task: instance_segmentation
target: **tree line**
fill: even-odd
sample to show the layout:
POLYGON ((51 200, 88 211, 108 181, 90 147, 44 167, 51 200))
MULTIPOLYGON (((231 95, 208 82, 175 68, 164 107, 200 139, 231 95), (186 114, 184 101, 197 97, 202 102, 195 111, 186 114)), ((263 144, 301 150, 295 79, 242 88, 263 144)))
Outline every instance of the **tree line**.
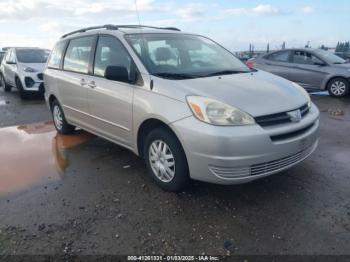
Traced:
POLYGON ((350 52, 350 42, 338 42, 336 47, 335 52, 350 52))

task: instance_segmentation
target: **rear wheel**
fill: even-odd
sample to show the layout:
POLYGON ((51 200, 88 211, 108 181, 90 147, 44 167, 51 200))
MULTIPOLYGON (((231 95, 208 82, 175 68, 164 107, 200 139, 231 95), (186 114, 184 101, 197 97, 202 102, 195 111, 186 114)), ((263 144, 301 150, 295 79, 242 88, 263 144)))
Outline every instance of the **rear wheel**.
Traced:
POLYGON ((74 132, 75 128, 75 126, 68 124, 66 120, 62 109, 57 100, 56 100, 52 102, 51 106, 51 110, 54 123, 56 129, 59 133, 64 134, 71 134, 74 132))
POLYGON ((163 189, 167 191, 179 191, 185 188, 190 182, 187 160, 183 149, 176 136, 169 131, 163 128, 152 130, 146 137, 144 149, 144 157, 148 171, 148 172, 157 185, 158 185, 163 189))
POLYGON ((10 92, 11 90, 11 86, 7 84, 4 77, 2 76, 4 75, 0 75, 0 79, 1 85, 4 89, 5 92, 10 92))
POLYGON ((349 83, 346 79, 342 78, 333 78, 328 84, 327 88, 330 95, 334 97, 343 97, 349 94, 349 83))

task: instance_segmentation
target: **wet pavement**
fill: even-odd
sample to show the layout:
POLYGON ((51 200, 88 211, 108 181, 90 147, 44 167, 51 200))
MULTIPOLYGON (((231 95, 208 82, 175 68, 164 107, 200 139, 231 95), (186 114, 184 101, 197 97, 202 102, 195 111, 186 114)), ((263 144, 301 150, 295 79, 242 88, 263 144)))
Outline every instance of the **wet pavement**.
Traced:
POLYGON ((144 164, 130 151, 81 130, 71 136, 58 135, 53 128, 47 108, 41 99, 21 101, 16 93, 4 93, 0 87, 0 254, 203 254, 350 254, 350 98, 336 99, 320 94, 311 96, 321 111, 321 139, 319 147, 313 155, 301 164, 280 174, 248 184, 233 186, 219 186, 197 182, 184 193, 166 193, 154 185, 146 175, 144 164))

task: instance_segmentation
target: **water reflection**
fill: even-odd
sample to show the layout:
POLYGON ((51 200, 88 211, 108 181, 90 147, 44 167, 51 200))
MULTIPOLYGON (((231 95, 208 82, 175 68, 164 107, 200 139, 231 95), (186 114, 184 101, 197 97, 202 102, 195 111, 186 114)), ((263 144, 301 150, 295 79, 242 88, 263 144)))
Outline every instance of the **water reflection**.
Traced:
POLYGON ((32 187, 44 184, 61 179, 66 169, 69 164, 69 160, 67 156, 67 149, 74 147, 87 141, 94 136, 84 131, 78 131, 73 135, 61 135, 56 132, 51 122, 39 123, 14 127, 0 128, 0 195, 20 191, 32 187))

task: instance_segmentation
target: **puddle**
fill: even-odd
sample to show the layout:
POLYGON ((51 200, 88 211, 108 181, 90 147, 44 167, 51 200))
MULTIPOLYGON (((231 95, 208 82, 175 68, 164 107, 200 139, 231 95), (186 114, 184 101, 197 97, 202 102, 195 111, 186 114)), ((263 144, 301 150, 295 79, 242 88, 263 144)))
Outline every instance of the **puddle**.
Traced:
POLYGON ((94 136, 84 131, 78 130, 74 135, 61 135, 56 132, 52 122, 46 122, 44 123, 39 123, 14 127, 0 128, 0 196, 6 194, 16 192, 40 185, 46 184, 50 182, 59 180, 63 177, 65 170, 69 164, 69 160, 66 155, 66 150, 88 141, 94 136))

